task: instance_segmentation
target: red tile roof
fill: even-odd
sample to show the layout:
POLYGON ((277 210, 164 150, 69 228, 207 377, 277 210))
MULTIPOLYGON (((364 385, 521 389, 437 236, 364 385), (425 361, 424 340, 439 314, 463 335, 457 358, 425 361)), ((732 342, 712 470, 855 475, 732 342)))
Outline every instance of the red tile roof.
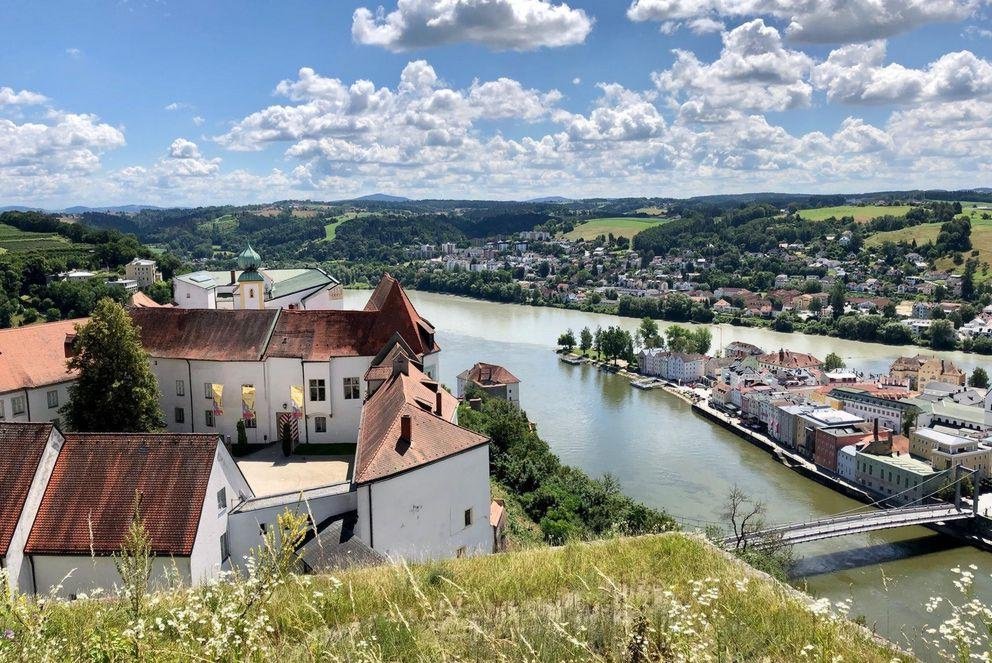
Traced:
POLYGON ((0 557, 6 556, 14 532, 46 445, 53 430, 52 423, 0 423, 0 506, 0 557))
POLYGON ((85 323, 87 319, 76 319, 0 330, 0 393, 29 388, 34 388, 74 380, 78 375, 67 372, 64 341, 67 335, 75 333, 75 325, 85 323))
POLYGON ((360 484, 382 479, 431 463, 488 443, 488 438, 458 426, 450 421, 457 407, 457 399, 413 366, 409 366, 409 375, 398 373, 379 389, 366 403, 362 411, 353 482, 360 484), (412 432, 409 440, 403 439, 401 418, 410 415, 412 432), (434 413, 438 392, 442 398, 441 417, 434 413))
POLYGON ((823 362, 815 357, 813 355, 780 349, 778 352, 774 352, 762 355, 757 358, 757 362, 785 368, 815 368, 821 366, 823 362))
POLYGON ((136 308, 129 310, 133 320, 139 326, 142 344, 147 352, 154 357, 197 360, 230 361, 257 361, 261 358, 280 312, 279 310, 214 310, 159 307, 155 308, 136 308))
POLYGON ((432 353, 440 350, 434 339, 435 328, 428 321, 420 316, 397 280, 388 274, 385 274, 373 292, 364 311, 375 311, 379 313, 376 326, 376 330, 388 331, 388 335, 381 340, 380 347, 386 343, 394 332, 398 332, 416 354, 422 355, 432 353))
POLYGON ((502 366, 480 362, 458 376, 458 378, 467 380, 483 386, 492 386, 519 383, 519 379, 502 366))
POLYGON ((142 291, 136 291, 131 297, 130 302, 130 306, 140 308, 147 308, 172 307, 172 304, 163 305, 158 303, 142 291))
POLYGON ((106 555, 119 551, 132 517, 135 491, 141 494, 141 515, 150 538, 153 552, 158 555, 187 556, 191 554, 218 443, 217 436, 197 434, 67 434, 44 495, 25 548, 28 554, 85 555, 92 553, 106 555))

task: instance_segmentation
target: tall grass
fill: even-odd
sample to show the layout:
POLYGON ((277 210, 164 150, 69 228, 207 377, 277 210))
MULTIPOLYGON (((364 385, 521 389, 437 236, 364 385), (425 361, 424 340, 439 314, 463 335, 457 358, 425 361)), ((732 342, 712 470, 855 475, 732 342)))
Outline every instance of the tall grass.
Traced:
POLYGON ((885 661, 909 659, 821 603, 813 605, 799 593, 759 573, 699 538, 676 533, 524 550, 515 553, 433 563, 349 570, 333 576, 305 576, 294 573, 293 523, 284 523, 285 537, 273 538, 244 574, 231 575, 211 584, 149 594, 136 616, 129 601, 88 597, 69 603, 4 594, 0 602, 0 656, 3 660, 170 661, 389 661, 396 660, 585 661, 829 660, 885 661))

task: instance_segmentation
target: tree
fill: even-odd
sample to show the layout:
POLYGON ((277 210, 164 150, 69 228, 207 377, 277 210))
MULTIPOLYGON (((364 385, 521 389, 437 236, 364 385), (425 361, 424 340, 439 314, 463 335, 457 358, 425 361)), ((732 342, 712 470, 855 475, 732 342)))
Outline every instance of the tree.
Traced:
POLYGON ((969 386, 977 388, 987 389, 989 386, 989 377, 985 369, 981 367, 976 367, 969 379, 969 386))
POLYGON ((602 341, 603 331, 601 327, 597 327, 597 328, 594 334, 593 347, 595 351, 597 359, 601 357, 603 350, 602 341))
POLYGON ((643 317, 638 331, 644 347, 650 348, 657 347, 660 340, 659 332, 657 323, 651 317, 643 317))
POLYGON ((580 349, 583 353, 587 353, 591 349, 593 342, 593 336, 588 326, 585 326, 580 333, 580 341, 579 345, 580 349))
POLYGON ((712 333, 708 328, 702 327, 697 327, 692 333, 693 352, 706 355, 712 345, 712 333))
POLYGON ((576 345, 576 340, 572 329, 568 329, 560 335, 557 342, 559 347, 563 347, 569 353, 576 345))
POLYGON ((77 327, 77 336, 73 349, 73 354, 67 363, 68 368, 79 372, 79 378, 69 389, 69 401, 63 410, 70 429, 81 431, 128 432, 146 432, 161 428, 164 419, 159 404, 159 390, 146 353, 141 344, 138 330, 122 306, 107 298, 98 302, 88 323, 77 327))
POLYGON ((826 357, 824 363, 824 369, 827 371, 833 371, 845 367, 846 365, 842 358, 838 354, 831 352, 826 357))
POLYGON ((843 315, 846 303, 846 285, 841 281, 836 281, 831 288, 829 299, 835 321, 843 315))
POLYGON ((956 336, 953 324, 948 320, 934 320, 930 328, 930 347, 937 350, 949 350, 954 349, 956 336))
POLYGON ((726 505, 723 514, 731 526, 733 533, 734 550, 738 552, 744 552, 750 543, 749 537, 764 527, 764 517, 766 510, 764 503, 749 498, 736 484, 729 492, 726 505))

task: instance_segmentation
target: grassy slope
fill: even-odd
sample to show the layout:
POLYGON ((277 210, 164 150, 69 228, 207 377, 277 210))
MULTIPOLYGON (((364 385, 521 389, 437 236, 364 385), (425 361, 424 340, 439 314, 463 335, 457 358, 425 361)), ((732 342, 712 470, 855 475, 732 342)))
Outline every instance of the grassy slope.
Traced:
POLYGON ((580 239, 591 240, 600 235, 607 235, 611 233, 615 236, 622 236, 630 238, 644 230, 660 223, 664 223, 668 219, 656 218, 640 218, 617 217, 613 218, 606 218, 592 219, 579 225, 572 231, 566 234, 565 237, 572 240, 580 239))
MULTIPOLYGON (((916 240, 917 245, 922 245, 930 241, 936 242, 941 223, 919 225, 894 231, 878 233, 868 238, 865 242, 867 246, 875 246, 887 241, 895 242, 916 240)), ((992 220, 981 219, 982 212, 974 209, 974 204, 970 207, 965 206, 964 210, 971 218, 972 228, 971 239, 972 247, 979 251, 978 261, 992 263, 992 220)), ((955 266, 950 258, 945 258, 937 261, 937 267, 954 271, 959 273, 963 270, 963 266, 955 266)), ((978 280, 985 280, 989 275, 979 270, 978 280)), ((969 257, 969 253, 964 257, 969 257)))
POLYGON ((840 206, 800 210, 799 215, 804 219, 817 221, 833 217, 839 218, 849 216, 860 222, 868 221, 874 218, 888 215, 898 217, 903 216, 911 210, 911 206, 861 206, 846 205, 840 206))
MULTIPOLYGON (((801 596, 693 537, 675 533, 648 537, 616 539, 409 567, 383 567, 339 573, 336 577, 292 578, 276 593, 269 607, 272 631, 258 627, 250 655, 230 656, 231 660, 277 660, 281 663, 320 660, 488 660, 492 661, 631 660, 630 648, 640 641, 649 660, 801 660, 804 647, 813 646, 810 660, 890 661, 903 659, 850 622, 813 614, 801 596)), ((111 643, 124 624, 118 607, 92 601, 50 606, 46 638, 65 639, 58 649, 44 652, 49 656, 71 658, 77 647, 91 651, 96 638, 111 643)), ((181 635, 149 628, 142 652, 147 660, 215 660, 197 641, 195 632, 181 635)), ((155 624, 175 598, 167 597, 151 609, 145 621, 155 624)), ((186 598, 190 611, 201 616, 210 604, 186 598)), ((209 628, 210 616, 197 628, 209 628)))
MULTIPOLYGON (((0 223, 0 252, 43 251, 53 250, 60 251, 72 250, 73 246, 68 240, 54 233, 40 233, 25 231, 0 223)), ((82 248, 87 248, 82 245, 76 245, 82 248)))

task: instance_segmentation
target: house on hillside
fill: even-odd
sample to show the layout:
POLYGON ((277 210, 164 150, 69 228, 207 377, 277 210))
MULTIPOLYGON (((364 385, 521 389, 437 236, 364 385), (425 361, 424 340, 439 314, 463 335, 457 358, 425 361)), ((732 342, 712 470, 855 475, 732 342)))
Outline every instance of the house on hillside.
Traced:
POLYGON ((158 269, 156 261, 137 257, 125 266, 125 279, 136 282, 139 288, 146 288, 157 282, 162 280, 162 273, 158 269))
POLYGON ((507 401, 518 407, 520 406, 519 389, 520 380, 502 366, 480 362, 457 376, 457 393, 459 398, 465 398, 470 385, 480 389, 490 396, 507 401))
POLYGON ((121 583, 114 561, 135 512, 136 494, 140 516, 150 537, 154 560, 151 583, 164 585, 170 577, 187 584, 209 580, 231 567, 228 522, 229 511, 253 494, 227 450, 215 435, 61 433, 52 424, 0 424, 0 444, 6 471, 0 485, 5 505, 4 518, 0 518, 0 542, 4 547, 4 566, 9 569, 11 585, 26 593, 49 594, 70 598, 99 588, 108 592, 121 583))
POLYGON ((189 309, 267 309, 338 310, 343 308, 343 289, 338 281, 319 268, 277 269, 263 269, 261 258, 249 245, 238 257, 238 269, 226 271, 199 271, 178 276, 173 279, 174 301, 178 307, 189 309))
POLYGON ((0 330, 0 422, 59 422, 59 409, 69 400, 68 387, 75 382, 77 375, 66 370, 65 339, 75 334, 75 325, 85 323, 86 319, 60 321, 0 330))

